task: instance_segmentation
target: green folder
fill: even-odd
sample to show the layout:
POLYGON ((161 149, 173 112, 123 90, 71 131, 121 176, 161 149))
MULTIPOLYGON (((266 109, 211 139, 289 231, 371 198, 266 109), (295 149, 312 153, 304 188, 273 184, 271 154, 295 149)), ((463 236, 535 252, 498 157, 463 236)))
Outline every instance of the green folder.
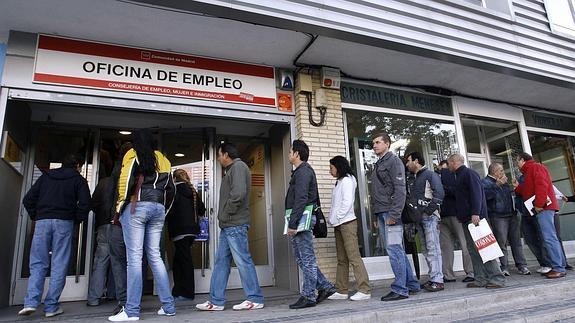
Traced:
MULTIPOLYGON (((312 229, 311 226, 313 214, 313 211, 314 205, 312 204, 305 206, 303 214, 299 221, 299 223, 297 228, 297 232, 309 231, 312 229)), ((289 221, 291 215, 292 209, 286 209, 285 212, 285 216, 284 235, 286 235, 288 231, 288 227, 289 221)))

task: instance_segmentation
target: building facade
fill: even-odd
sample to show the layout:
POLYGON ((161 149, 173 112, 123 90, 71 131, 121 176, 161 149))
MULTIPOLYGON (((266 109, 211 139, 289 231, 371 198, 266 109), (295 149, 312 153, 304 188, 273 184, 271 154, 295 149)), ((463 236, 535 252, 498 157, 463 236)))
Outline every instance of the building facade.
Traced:
MULTIPOLYGON (((371 222, 369 176, 376 159, 371 149, 371 135, 385 129, 393 139, 392 150, 402 157, 413 150, 422 151, 430 167, 456 151, 465 154, 467 164, 484 176, 491 161, 502 163, 509 178, 520 176, 512 160, 517 151, 527 151, 549 167, 555 185, 567 196, 575 194, 575 3, 571 0, 451 0, 337 1, 219 1, 167 2, 155 0, 83 2, 61 0, 47 4, 11 0, 0 5, 1 27, 7 45, 0 96, 2 148, 0 199, 5 211, 0 233, 12 242, 0 247, 0 257, 11 260, 0 267, 0 303, 21 304, 27 281, 27 260, 33 227, 19 201, 43 169, 56 168, 64 154, 83 152, 87 160, 84 174, 92 189, 118 159, 116 149, 129 138, 122 134, 143 126, 155 129, 160 148, 177 168, 187 169, 207 205, 210 236, 206 242, 197 242, 193 250, 196 261, 196 285, 199 293, 208 289, 217 237, 217 195, 222 172, 215 159, 217 144, 227 140, 237 143, 252 172, 250 246, 262 285, 297 289, 301 280, 283 231, 283 201, 291 169, 287 159, 290 141, 303 138, 311 146, 310 163, 316 170, 323 209, 327 213, 334 181, 329 174, 329 159, 337 154, 349 157, 359 182, 356 202, 361 252, 372 281, 393 276, 381 240, 371 222)), ((89 222, 76 228, 73 259, 63 297, 67 300, 85 299, 94 243, 93 214, 89 222)), ((334 278, 337 262, 332 232, 327 238, 314 241, 320 267, 330 277, 334 278)), ((566 204, 561 208, 563 238, 567 254, 575 254, 575 205, 566 204)), ((232 271, 229 288, 240 287, 238 271, 232 271)), ((169 261, 170 243, 165 244, 169 261)))

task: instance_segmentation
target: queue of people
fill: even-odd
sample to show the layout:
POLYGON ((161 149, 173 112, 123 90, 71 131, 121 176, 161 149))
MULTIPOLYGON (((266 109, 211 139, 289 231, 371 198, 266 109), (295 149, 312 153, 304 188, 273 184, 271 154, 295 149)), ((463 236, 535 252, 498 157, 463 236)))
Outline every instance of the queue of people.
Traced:
MULTIPOLYGON (((505 287, 505 277, 510 275, 507 244, 511 245, 514 262, 519 274, 529 275, 520 237, 521 233, 542 267, 538 271, 550 278, 564 277, 567 265, 555 218, 558 207, 548 170, 525 153, 520 153, 515 160, 524 176, 510 186, 501 164, 495 163, 489 166, 489 174, 483 179, 473 170, 465 166, 463 156, 455 153, 441 163, 437 172, 430 170, 421 152, 407 153, 403 161, 390 150, 391 138, 387 133, 378 133, 372 137, 373 149, 378 158, 371 176, 370 198, 374 215, 373 229, 381 235, 395 277, 388 293, 381 297, 381 302, 402 300, 421 291, 439 292, 456 279, 453 269, 455 242, 461 246, 467 287, 492 289, 505 287), (404 223, 415 225, 429 270, 427 282, 420 283, 408 260, 404 245, 404 223), (468 229, 469 225, 479 225, 481 219, 488 219, 503 256, 498 259, 484 262, 468 229), (523 202, 534 196, 534 210, 526 210, 523 202)), ((115 166, 111 176, 100 181, 91 200, 86 180, 79 173, 84 161, 75 156, 67 157, 61 168, 49 171, 42 175, 26 195, 23 202, 30 217, 37 222, 30 254, 30 279, 24 306, 18 315, 30 315, 39 307, 48 265, 51 261, 49 290, 44 302, 45 317, 51 317, 63 313, 58 300, 63 289, 70 255, 72 230, 75 222, 86 221, 90 208, 96 213, 97 243, 87 305, 97 307, 104 292, 109 265, 118 306, 108 320, 113 321, 139 321, 143 282, 144 258, 151 268, 161 305, 156 314, 167 316, 176 315, 176 301, 195 299, 193 258, 190 249, 199 232, 198 217, 205 213, 205 208, 187 173, 180 169, 171 172, 171 163, 157 149, 151 132, 145 129, 134 132, 132 144, 121 147, 122 162, 115 166), (165 222, 175 249, 173 268, 174 284, 171 289, 166 268, 160 254, 160 240, 165 222)), ((354 209, 357 181, 346 157, 336 156, 329 160, 329 172, 335 179, 328 222, 334 229, 337 257, 336 284, 327 279, 318 266, 313 246, 313 235, 309 227, 303 229, 300 222, 320 207, 316 173, 308 162, 310 151, 304 140, 294 140, 287 158, 293 167, 284 207, 291 212, 286 221, 286 235, 303 278, 300 296, 289 308, 298 309, 316 306, 327 299, 359 301, 370 300, 372 292, 367 271, 360 254, 358 239, 358 222, 354 209), (349 276, 350 264, 355 277, 356 291, 350 297, 349 276)), ((223 311, 226 306, 226 289, 233 259, 238 269, 246 300, 233 306, 233 310, 255 310, 264 308, 265 301, 248 245, 250 222, 249 198, 251 175, 248 166, 240 159, 238 149, 230 142, 218 146, 217 159, 224 171, 219 193, 218 221, 220 232, 210 285, 209 300, 195 306, 200 311, 223 311)), ((562 197, 567 201, 575 201, 575 197, 562 197)), ((317 220, 311 215, 311 228, 317 220)))

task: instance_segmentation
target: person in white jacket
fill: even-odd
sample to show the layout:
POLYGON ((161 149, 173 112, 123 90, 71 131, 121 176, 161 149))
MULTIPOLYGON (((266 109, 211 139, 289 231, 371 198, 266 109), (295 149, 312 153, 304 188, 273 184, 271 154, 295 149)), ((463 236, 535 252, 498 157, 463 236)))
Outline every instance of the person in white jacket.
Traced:
POLYGON ((355 191, 357 187, 357 181, 353 175, 349 162, 342 156, 336 156, 330 160, 330 174, 337 179, 332 195, 331 208, 329 218, 329 223, 333 226, 336 240, 337 262, 336 285, 337 292, 329 297, 329 299, 348 299, 349 265, 352 265, 355 278, 358 287, 358 291, 349 298, 354 301, 371 299, 371 287, 369 283, 369 277, 359 251, 357 231, 357 221, 354 211, 354 207, 355 191))

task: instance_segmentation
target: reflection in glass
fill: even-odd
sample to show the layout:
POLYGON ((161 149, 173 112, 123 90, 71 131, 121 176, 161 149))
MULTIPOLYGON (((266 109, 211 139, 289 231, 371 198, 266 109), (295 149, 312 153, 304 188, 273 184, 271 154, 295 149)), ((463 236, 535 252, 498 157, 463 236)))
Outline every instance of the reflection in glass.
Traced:
POLYGON ((361 253, 363 257, 380 256, 386 255, 378 230, 372 225, 375 219, 372 214, 370 203, 370 179, 377 157, 371 148, 371 136, 382 131, 388 133, 392 140, 391 150, 401 158, 412 151, 419 151, 425 156, 426 162, 431 170, 442 160, 446 159, 450 155, 459 151, 456 139, 455 127, 452 122, 432 119, 406 117, 380 113, 353 110, 346 112, 347 125, 352 168, 356 171, 358 179, 358 196, 356 200, 355 210, 361 228, 358 233, 361 253))

